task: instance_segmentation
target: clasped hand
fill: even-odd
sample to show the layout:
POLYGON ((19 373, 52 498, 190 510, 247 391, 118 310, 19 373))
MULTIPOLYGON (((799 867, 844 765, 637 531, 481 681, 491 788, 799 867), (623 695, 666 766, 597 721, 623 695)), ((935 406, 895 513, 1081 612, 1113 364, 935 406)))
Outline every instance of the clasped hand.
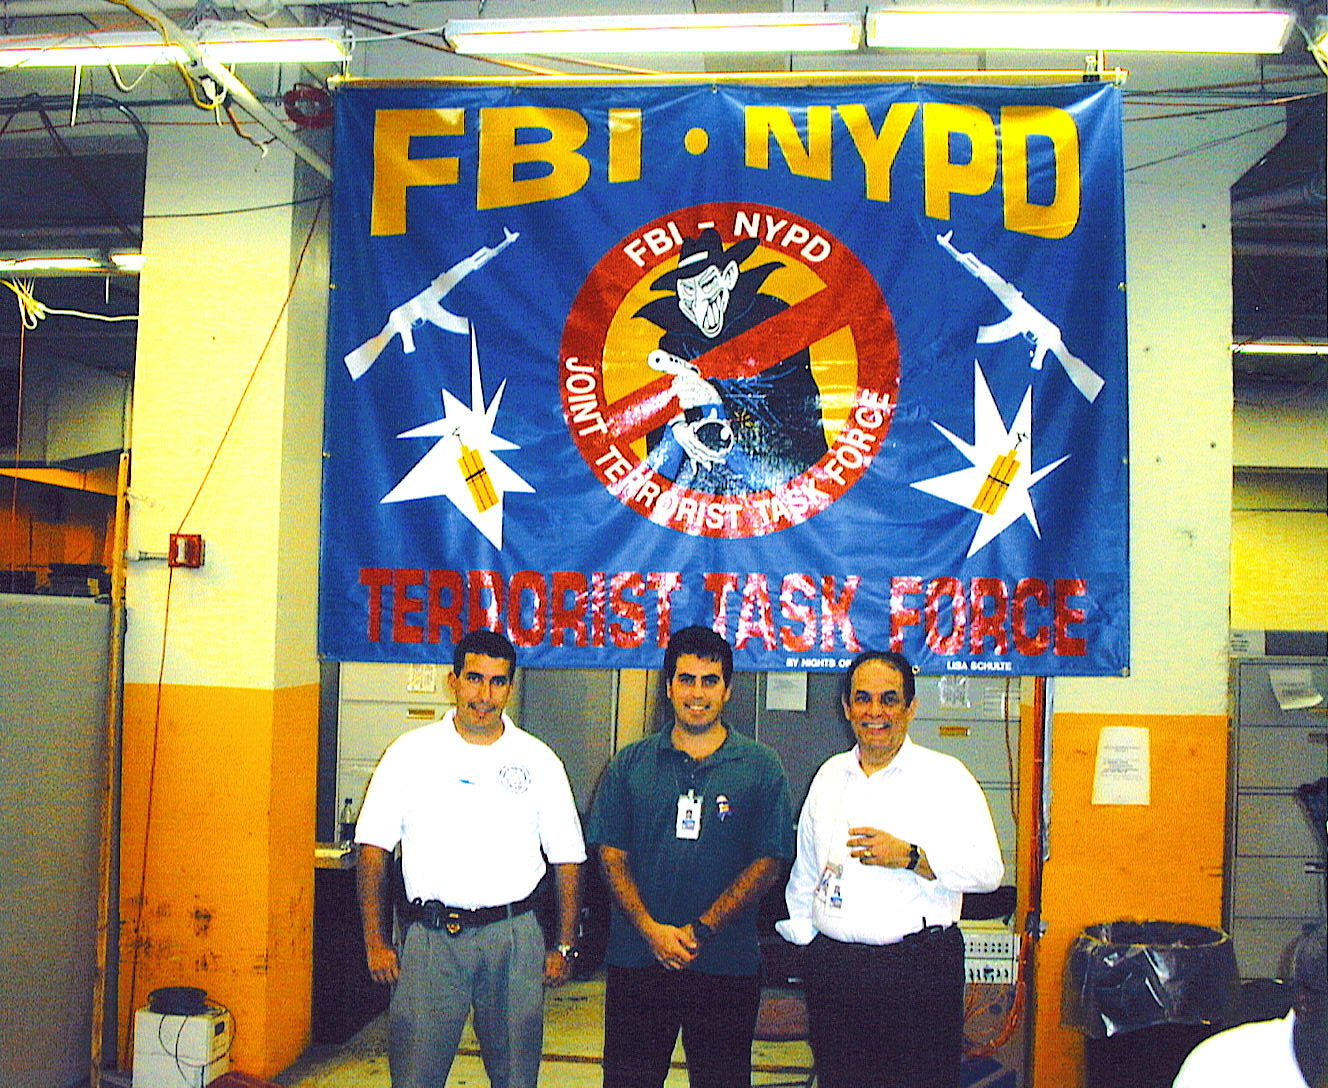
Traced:
POLYGON ((652 953, 661 965, 671 970, 680 970, 688 966, 694 961, 700 950, 700 943, 693 934, 689 925, 680 927, 658 923, 650 923, 644 934, 652 953))

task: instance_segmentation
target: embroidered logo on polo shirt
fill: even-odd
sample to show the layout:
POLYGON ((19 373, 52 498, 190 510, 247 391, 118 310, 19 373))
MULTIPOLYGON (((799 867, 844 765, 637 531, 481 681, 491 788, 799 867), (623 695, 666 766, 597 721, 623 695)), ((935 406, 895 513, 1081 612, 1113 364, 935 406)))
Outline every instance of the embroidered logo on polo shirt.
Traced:
POLYGON ((531 783, 531 775, 527 768, 518 764, 507 764, 500 769, 498 773, 499 780, 508 791, 517 794, 525 793, 529 788, 531 783))

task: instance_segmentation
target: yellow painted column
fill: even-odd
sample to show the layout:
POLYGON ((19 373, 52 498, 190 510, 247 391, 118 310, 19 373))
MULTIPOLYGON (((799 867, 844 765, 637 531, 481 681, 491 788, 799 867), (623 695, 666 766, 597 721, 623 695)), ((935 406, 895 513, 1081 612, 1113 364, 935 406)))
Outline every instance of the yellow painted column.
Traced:
POLYGON ((325 207, 295 201, 327 187, 279 147, 264 156, 225 128, 159 125, 153 129, 147 171, 139 336, 133 420, 120 886, 119 998, 121 1065, 132 1062, 132 1016, 157 986, 196 985, 235 1014, 232 1069, 268 1077, 300 1055, 310 1037, 314 814, 318 700, 316 621, 323 338, 327 276, 325 207), (168 570, 166 562, 138 555, 164 552, 176 531, 202 534, 206 548, 203 568, 168 570))
MULTIPOLYGON (((1084 1036, 1061 1020, 1066 960, 1072 943, 1086 925, 1119 920, 1161 920, 1221 926, 1228 734, 1227 704, 1231 531, 1232 407, 1229 186, 1281 133, 1248 131, 1243 121, 1219 147, 1207 146, 1214 133, 1126 124, 1127 268, 1128 272, 1132 651, 1129 677, 1056 681, 1049 772, 1051 796, 1050 855, 1044 871, 1042 917, 1047 930, 1037 949, 1032 1084, 1072 1088, 1084 1084, 1084 1036), (1151 803, 1145 806, 1092 804, 1094 763, 1100 731, 1111 724, 1148 729, 1151 758, 1151 803), (1175 149, 1192 144, 1204 152, 1176 158, 1175 149)), ((1026 712, 1021 782, 1032 781, 1027 751, 1033 725, 1026 712)), ((1020 855, 1021 891, 1027 892, 1027 856, 1020 855)), ((1030 815, 1025 791, 1022 827, 1030 815)))

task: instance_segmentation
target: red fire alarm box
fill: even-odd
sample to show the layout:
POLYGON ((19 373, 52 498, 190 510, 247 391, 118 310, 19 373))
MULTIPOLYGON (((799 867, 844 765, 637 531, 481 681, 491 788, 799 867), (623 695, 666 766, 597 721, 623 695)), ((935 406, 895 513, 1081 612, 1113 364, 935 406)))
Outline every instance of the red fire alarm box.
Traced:
POLYGON ((204 562, 204 542, 201 534, 183 534, 171 533, 170 538, 170 546, 167 564, 171 567, 200 568, 204 562))

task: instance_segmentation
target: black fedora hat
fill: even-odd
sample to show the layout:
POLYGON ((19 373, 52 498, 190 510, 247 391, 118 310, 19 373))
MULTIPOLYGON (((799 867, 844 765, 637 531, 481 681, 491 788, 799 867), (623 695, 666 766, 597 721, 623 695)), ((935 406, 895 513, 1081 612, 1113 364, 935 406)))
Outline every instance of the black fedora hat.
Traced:
POLYGON ((759 238, 741 238, 726 248, 718 231, 713 227, 706 227, 697 237, 684 239, 677 266, 656 279, 651 286, 654 290, 670 290, 675 289, 678 278, 689 278, 699 274, 708 266, 722 267, 732 260, 740 264, 749 257, 759 244, 759 238))

